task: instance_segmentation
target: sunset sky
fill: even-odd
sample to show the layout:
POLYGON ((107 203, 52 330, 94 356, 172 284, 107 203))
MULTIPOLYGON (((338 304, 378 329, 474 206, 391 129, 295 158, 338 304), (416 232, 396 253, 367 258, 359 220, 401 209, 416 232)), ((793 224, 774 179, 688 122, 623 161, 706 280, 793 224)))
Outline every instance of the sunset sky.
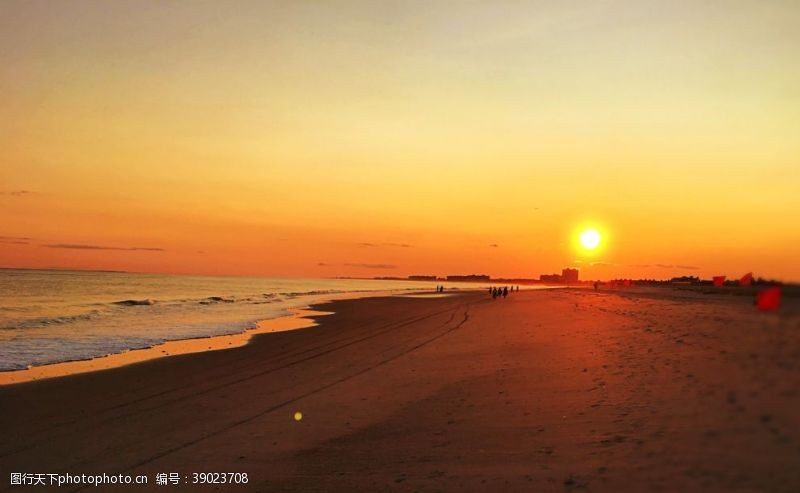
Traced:
POLYGON ((111 269, 151 272, 297 276, 403 276, 411 274, 487 273, 493 276, 535 277, 577 265, 583 278, 740 275, 750 271, 766 277, 800 281, 800 4, 796 1, 622 0, 323 2, 287 1, 8 1, 0 5, 0 266, 111 269), (572 237, 583 224, 595 225, 603 234, 603 249, 591 256, 576 249, 572 237))

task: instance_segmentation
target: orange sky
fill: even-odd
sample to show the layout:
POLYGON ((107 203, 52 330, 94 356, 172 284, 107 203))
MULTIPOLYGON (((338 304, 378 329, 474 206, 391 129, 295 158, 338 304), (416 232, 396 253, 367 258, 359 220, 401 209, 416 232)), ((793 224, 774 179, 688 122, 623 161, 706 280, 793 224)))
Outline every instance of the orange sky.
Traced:
POLYGON ((0 3, 0 266, 117 269, 152 272, 300 276, 368 276, 464 273, 533 277, 576 264, 585 278, 739 275, 749 271, 768 277, 799 281, 800 201, 800 6, 794 1, 713 1, 375 2, 92 2, 11 1, 0 3), (590 257, 574 250, 570 236, 586 221, 598 224, 607 236, 602 252, 590 257))

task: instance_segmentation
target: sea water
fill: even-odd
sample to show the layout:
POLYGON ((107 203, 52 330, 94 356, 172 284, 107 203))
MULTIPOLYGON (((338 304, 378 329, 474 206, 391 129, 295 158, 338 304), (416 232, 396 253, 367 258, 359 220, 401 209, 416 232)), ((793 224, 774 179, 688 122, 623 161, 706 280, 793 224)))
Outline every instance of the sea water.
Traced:
MULTIPOLYGON (((0 372, 59 362, 87 359, 155 345, 170 340, 187 339, 237 333, 253 328, 258 321, 288 315, 292 309, 354 293, 373 294, 377 292, 434 289, 436 282, 341 279, 300 279, 245 277, 218 277, 78 271, 0 269, 0 372)), ((448 287, 479 287, 474 284, 446 283, 448 287)))

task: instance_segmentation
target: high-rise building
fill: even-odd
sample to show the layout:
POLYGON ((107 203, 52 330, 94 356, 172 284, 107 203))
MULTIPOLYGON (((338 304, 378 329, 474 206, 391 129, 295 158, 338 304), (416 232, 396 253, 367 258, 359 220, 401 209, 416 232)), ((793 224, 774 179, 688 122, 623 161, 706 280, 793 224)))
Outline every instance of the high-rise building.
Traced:
POLYGON ((579 269, 565 268, 562 272, 561 278, 563 283, 569 284, 578 283, 579 279, 579 269))
POLYGON ((562 279, 562 277, 558 274, 541 274, 539 277, 540 282, 547 283, 561 283, 562 279))

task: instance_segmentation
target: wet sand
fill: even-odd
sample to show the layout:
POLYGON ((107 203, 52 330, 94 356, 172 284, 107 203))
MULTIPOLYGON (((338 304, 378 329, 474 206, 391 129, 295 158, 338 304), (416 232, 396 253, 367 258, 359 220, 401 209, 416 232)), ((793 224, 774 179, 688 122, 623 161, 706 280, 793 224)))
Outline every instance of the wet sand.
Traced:
POLYGON ((96 358, 36 366, 21 370, 0 372, 0 386, 111 369, 156 359, 194 353, 232 349, 248 344, 255 335, 287 330, 295 330, 313 326, 317 323, 310 317, 326 315, 331 313, 298 308, 291 315, 262 321, 254 328, 244 332, 227 335, 169 341, 147 348, 137 349, 96 358))
POLYGON ((156 359, 121 368, 0 387, 0 491, 8 490, 10 472, 148 474, 150 486, 62 487, 58 491, 143 491, 168 489, 154 484, 156 474, 177 472, 191 482, 193 472, 247 472, 248 484, 168 486, 171 491, 800 491, 800 310, 790 299, 780 314, 756 312, 749 297, 707 295, 663 289, 626 291, 552 290, 513 293, 507 300, 492 300, 483 292, 431 298, 389 297, 339 301, 314 308, 336 313, 319 319, 319 325, 301 330, 258 335, 243 347, 156 359))

